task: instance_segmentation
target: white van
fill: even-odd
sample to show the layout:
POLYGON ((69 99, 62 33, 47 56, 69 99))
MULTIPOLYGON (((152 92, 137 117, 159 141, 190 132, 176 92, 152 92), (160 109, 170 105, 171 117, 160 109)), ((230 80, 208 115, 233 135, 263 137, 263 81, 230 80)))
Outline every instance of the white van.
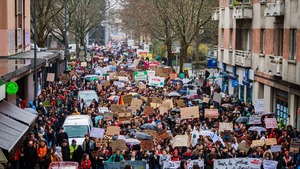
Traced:
POLYGON ((64 130, 68 135, 69 139, 68 141, 70 146, 71 144, 73 139, 75 139, 77 143, 77 145, 82 145, 83 142, 85 138, 85 134, 89 134, 93 126, 93 124, 90 116, 86 115, 69 115, 65 120, 64 124, 63 125, 64 130))
POLYGON ((97 93, 93 90, 82 90, 78 92, 77 100, 78 98, 79 102, 82 98, 84 101, 87 105, 87 106, 91 106, 90 105, 94 98, 98 103, 98 97, 97 93))

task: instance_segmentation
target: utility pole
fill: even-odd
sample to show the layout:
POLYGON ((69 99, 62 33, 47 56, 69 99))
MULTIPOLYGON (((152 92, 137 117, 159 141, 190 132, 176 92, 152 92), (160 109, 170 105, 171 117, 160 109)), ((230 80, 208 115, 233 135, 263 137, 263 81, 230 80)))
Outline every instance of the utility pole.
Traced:
POLYGON ((67 65, 68 49, 68 44, 67 29, 67 0, 64 0, 65 4, 64 2, 64 12, 65 26, 64 24, 65 30, 64 34, 65 38, 65 55, 64 59, 65 65, 65 71, 67 71, 67 65))
POLYGON ((36 104, 37 99, 38 87, 38 80, 37 63, 37 22, 36 5, 36 0, 34 0, 34 100, 36 104))

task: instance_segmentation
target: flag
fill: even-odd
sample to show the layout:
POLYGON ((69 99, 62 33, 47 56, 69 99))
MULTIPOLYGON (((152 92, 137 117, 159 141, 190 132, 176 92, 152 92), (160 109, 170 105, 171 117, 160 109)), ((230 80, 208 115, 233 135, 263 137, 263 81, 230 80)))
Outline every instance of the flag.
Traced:
POLYGON ((191 143, 193 147, 197 144, 197 143, 199 136, 195 126, 194 127, 192 132, 191 143))
POLYGON ((119 100, 119 105, 124 105, 124 101, 123 100, 122 95, 120 95, 119 100))

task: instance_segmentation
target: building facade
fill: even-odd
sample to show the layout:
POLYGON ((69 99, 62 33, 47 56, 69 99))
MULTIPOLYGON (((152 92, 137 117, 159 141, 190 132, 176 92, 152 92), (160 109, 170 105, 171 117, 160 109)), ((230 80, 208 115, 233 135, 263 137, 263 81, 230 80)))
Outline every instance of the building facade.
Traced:
POLYGON ((219 7, 213 14, 213 19, 219 22, 219 32, 218 47, 214 50, 218 58, 218 67, 222 76, 222 89, 229 94, 238 94, 239 98, 246 101, 254 101, 257 99, 264 99, 264 108, 266 112, 274 112, 278 121, 282 117, 286 124, 290 124, 300 129, 300 108, 300 49, 300 34, 300 0, 219 0, 219 7))
POLYGON ((30 50, 30 0, 2 0, 0 6, 0 35, 1 39, 0 44, 0 56, 8 56, 30 50))

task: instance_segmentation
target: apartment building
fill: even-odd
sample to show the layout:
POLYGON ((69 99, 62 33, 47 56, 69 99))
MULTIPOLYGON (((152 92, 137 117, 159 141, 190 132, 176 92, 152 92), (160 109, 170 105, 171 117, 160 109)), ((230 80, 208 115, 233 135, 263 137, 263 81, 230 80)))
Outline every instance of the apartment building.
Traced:
POLYGON ((290 124, 300 129, 300 42, 300 0, 219 0, 219 7, 213 14, 212 19, 218 21, 219 25, 219 32, 218 47, 214 49, 218 59, 218 66, 222 79, 222 90, 230 94, 238 94, 239 98, 245 101, 253 101, 257 99, 264 99, 264 108, 266 112, 270 111, 275 113, 278 120, 282 117, 286 124, 290 124))

